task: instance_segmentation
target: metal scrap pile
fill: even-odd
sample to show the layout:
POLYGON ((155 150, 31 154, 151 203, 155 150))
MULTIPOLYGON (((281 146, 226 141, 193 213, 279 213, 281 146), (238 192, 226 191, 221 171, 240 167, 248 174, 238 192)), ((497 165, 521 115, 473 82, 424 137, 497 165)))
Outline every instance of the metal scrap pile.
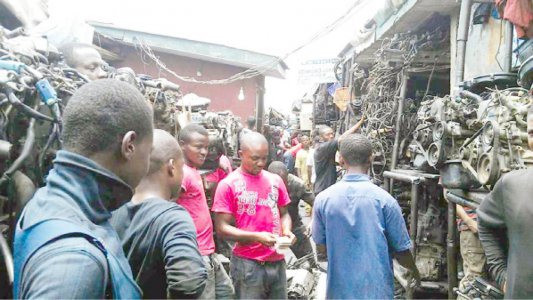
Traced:
MULTIPOLYGON (((420 139, 430 139, 431 129, 420 124, 422 107, 434 97, 429 94, 440 94, 442 91, 434 91, 436 85, 434 77, 435 73, 447 74, 449 69, 449 32, 438 28, 432 32, 420 33, 402 33, 383 41, 380 48, 375 53, 374 63, 368 68, 357 65, 351 68, 352 80, 351 84, 355 98, 350 107, 352 111, 345 116, 352 121, 347 126, 356 121, 353 116, 364 115, 367 122, 361 131, 373 142, 375 157, 371 169, 375 182, 389 182, 384 176, 385 171, 399 168, 412 170, 415 163, 422 165, 407 149, 411 149, 414 135, 420 139)), ((395 185, 390 187, 390 191, 398 200, 405 218, 411 227, 410 235, 414 241, 414 251, 418 268, 424 281, 433 282, 431 289, 441 291, 445 290, 446 268, 446 211, 440 187, 436 184, 435 176, 427 179, 425 185, 412 185, 408 182, 395 181, 395 185)), ((437 169, 430 169, 431 173, 437 173, 437 169)), ((433 116, 433 110, 426 115, 433 116)))
POLYGON ((352 69, 352 84, 356 98, 352 104, 352 122, 356 120, 353 115, 364 114, 367 120, 362 132, 370 138, 374 146, 376 156, 372 168, 373 176, 378 182, 385 181, 386 187, 399 202, 406 220, 410 225, 410 233, 415 246, 416 263, 424 281, 433 282, 425 288, 446 291, 447 265, 457 263, 447 258, 446 232, 453 230, 455 214, 446 220, 447 204, 443 196, 442 186, 453 192, 464 191, 473 197, 472 189, 480 189, 479 193, 488 192, 502 175, 513 170, 527 167, 533 163, 533 152, 527 148, 527 112, 533 101, 530 90, 518 87, 516 76, 503 75, 499 77, 494 75, 480 76, 478 82, 464 84, 463 89, 458 95, 449 96, 445 88, 439 91, 434 90, 434 75, 440 73, 441 82, 449 81, 449 67, 438 58, 448 54, 427 55, 427 53, 436 53, 436 49, 449 49, 448 33, 438 30, 430 34, 401 34, 383 42, 376 54, 375 63, 367 69, 357 66, 352 69), (383 175, 396 180, 389 182, 383 175), (424 59, 430 56, 434 61, 424 59))
POLYGON ((447 49, 449 41, 447 31, 438 29, 431 33, 415 34, 409 33, 399 34, 390 39, 384 40, 380 48, 376 53, 375 63, 366 71, 357 65, 353 73, 353 85, 355 89, 356 98, 351 107, 355 113, 363 113, 367 120, 366 125, 362 130, 363 134, 367 135, 373 142, 376 155, 375 163, 373 168, 374 176, 381 177, 382 172, 391 166, 395 132, 399 130, 402 137, 409 137, 416 127, 416 105, 428 94, 429 84, 424 93, 418 93, 404 100, 403 106, 399 106, 402 89, 402 85, 406 85, 407 72, 420 72, 429 71, 433 72, 441 67, 437 65, 437 61, 421 63, 418 59, 420 53, 433 52, 437 49, 447 49), (402 109, 401 122, 397 122, 398 109, 402 109))
POLYGON ((496 89, 485 92, 482 97, 467 91, 461 92, 461 96, 454 99, 450 97, 441 98, 437 97, 423 102, 419 110, 417 130, 407 152, 414 168, 422 170, 430 168, 440 170, 443 185, 448 188, 459 188, 463 189, 476 188, 482 185, 492 186, 502 174, 518 168, 524 168, 533 162, 533 153, 527 148, 527 112, 533 100, 526 90, 518 87, 505 89, 501 91, 496 89))

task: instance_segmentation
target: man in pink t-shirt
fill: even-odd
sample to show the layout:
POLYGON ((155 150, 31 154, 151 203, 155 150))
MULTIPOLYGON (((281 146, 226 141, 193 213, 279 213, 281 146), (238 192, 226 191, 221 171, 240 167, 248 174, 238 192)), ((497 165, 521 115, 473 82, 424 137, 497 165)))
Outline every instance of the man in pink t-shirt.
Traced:
POLYGON ((221 137, 209 135, 209 141, 208 152, 204 164, 200 168, 200 169, 212 171, 204 176, 205 182, 205 189, 209 207, 211 207, 215 191, 218 183, 228 175, 232 170, 232 166, 230 161, 227 156, 225 156, 226 151, 224 146, 224 142, 221 137))
POLYGON ((197 169, 204 163, 207 154, 208 142, 208 133, 205 128, 197 124, 189 124, 180 131, 179 138, 179 143, 184 154, 185 162, 183 169, 184 173, 181 189, 181 193, 176 202, 182 206, 188 211, 192 218, 197 231, 197 239, 199 248, 204 260, 205 266, 208 272, 208 276, 206 286, 200 298, 203 299, 225 299, 232 298, 234 293, 232 285, 228 275, 220 262, 217 258, 215 252, 215 245, 213 237, 213 227, 205 193, 202 179, 197 169))
POLYGON ((221 155, 219 159, 219 165, 217 169, 205 176, 206 181, 209 183, 217 183, 217 184, 223 179, 230 173, 232 172, 232 170, 231 163, 227 156, 223 155, 221 155))
POLYGON ((295 238, 291 230, 291 221, 287 207, 290 201, 285 185, 279 176, 263 170, 266 164, 268 156, 268 142, 260 133, 251 133, 244 136, 241 140, 241 166, 219 183, 214 199, 212 211, 216 213, 215 224, 218 234, 223 237, 237 242, 233 250, 230 272, 238 299, 287 299, 285 264, 284 255, 277 252, 275 248, 277 242, 283 237, 290 243, 294 243, 295 238))

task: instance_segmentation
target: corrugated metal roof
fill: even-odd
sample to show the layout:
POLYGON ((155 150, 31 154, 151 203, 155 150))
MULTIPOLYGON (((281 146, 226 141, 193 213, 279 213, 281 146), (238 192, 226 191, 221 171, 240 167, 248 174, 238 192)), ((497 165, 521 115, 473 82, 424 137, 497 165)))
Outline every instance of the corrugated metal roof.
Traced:
POLYGON ((284 78, 288 66, 281 60, 278 57, 223 45, 193 40, 138 31, 117 27, 112 25, 95 22, 89 22, 90 25, 94 27, 96 32, 119 42, 129 45, 136 45, 140 42, 146 43, 154 50, 167 53, 217 63, 240 67, 248 69, 256 67, 269 66, 264 75, 280 78, 284 78))

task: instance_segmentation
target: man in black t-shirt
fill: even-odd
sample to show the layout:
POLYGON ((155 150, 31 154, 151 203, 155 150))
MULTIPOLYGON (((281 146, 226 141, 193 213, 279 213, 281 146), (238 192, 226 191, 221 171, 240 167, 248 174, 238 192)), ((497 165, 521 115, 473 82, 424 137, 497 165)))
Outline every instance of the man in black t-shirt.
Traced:
POLYGON ((136 189, 131 201, 113 213, 111 223, 119 235, 126 256, 132 269, 133 276, 143 293, 143 297, 149 299, 158 299, 169 298, 178 299, 199 297, 203 291, 207 280, 207 272, 197 244, 196 229, 191 217, 184 208, 169 199, 175 199, 178 195, 183 175, 183 156, 179 145, 175 138, 165 131, 156 129, 154 133, 149 172, 136 189))
POLYGON ((307 191, 304 182, 296 176, 288 173, 287 167, 281 162, 275 161, 270 164, 268 168, 269 172, 279 175, 285 184, 291 201, 288 207, 288 212, 292 221, 292 231, 296 238, 296 243, 291 246, 291 250, 298 259, 313 252, 312 247, 307 232, 307 227, 303 224, 301 216, 299 214, 299 204, 301 200, 312 206, 314 201, 314 196, 311 191, 307 191))
MULTIPOLYGON (((533 233, 531 229, 533 225, 533 203, 532 199, 533 187, 531 183, 533 176, 533 167, 528 167, 527 169, 513 170, 505 175, 493 186, 491 191, 482 202, 477 211, 478 217, 478 232, 487 260, 488 269, 493 278, 505 294, 505 299, 533 299, 533 259, 531 255, 531 249, 533 249, 533 233)), ((533 150, 533 105, 528 110, 527 121, 528 143, 529 150, 533 150)))
POLYGON ((316 174, 316 179, 314 185, 314 190, 315 196, 335 183, 337 179, 335 156, 338 149, 338 143, 345 137, 350 134, 356 133, 359 129, 364 121, 364 115, 356 124, 345 132, 337 139, 335 139, 335 134, 332 128, 325 126, 320 128, 319 131, 320 143, 314 153, 314 159, 316 174))

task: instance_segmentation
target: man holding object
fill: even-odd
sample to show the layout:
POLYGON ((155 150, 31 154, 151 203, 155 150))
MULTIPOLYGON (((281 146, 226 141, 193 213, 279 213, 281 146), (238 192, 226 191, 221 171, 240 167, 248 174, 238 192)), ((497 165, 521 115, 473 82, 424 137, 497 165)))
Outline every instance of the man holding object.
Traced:
POLYGON ((291 230, 291 221, 287 207, 290 202, 285 185, 279 176, 263 170, 266 164, 268 156, 268 142, 261 134, 253 132, 243 136, 239 153, 242 159, 241 166, 219 183, 215 196, 212 210, 216 213, 215 224, 217 232, 220 236, 237 242, 233 251, 230 274, 235 288, 236 298, 241 299, 287 299, 285 265, 284 256, 276 251, 275 246, 278 241, 285 240, 294 244, 295 238, 291 230))

